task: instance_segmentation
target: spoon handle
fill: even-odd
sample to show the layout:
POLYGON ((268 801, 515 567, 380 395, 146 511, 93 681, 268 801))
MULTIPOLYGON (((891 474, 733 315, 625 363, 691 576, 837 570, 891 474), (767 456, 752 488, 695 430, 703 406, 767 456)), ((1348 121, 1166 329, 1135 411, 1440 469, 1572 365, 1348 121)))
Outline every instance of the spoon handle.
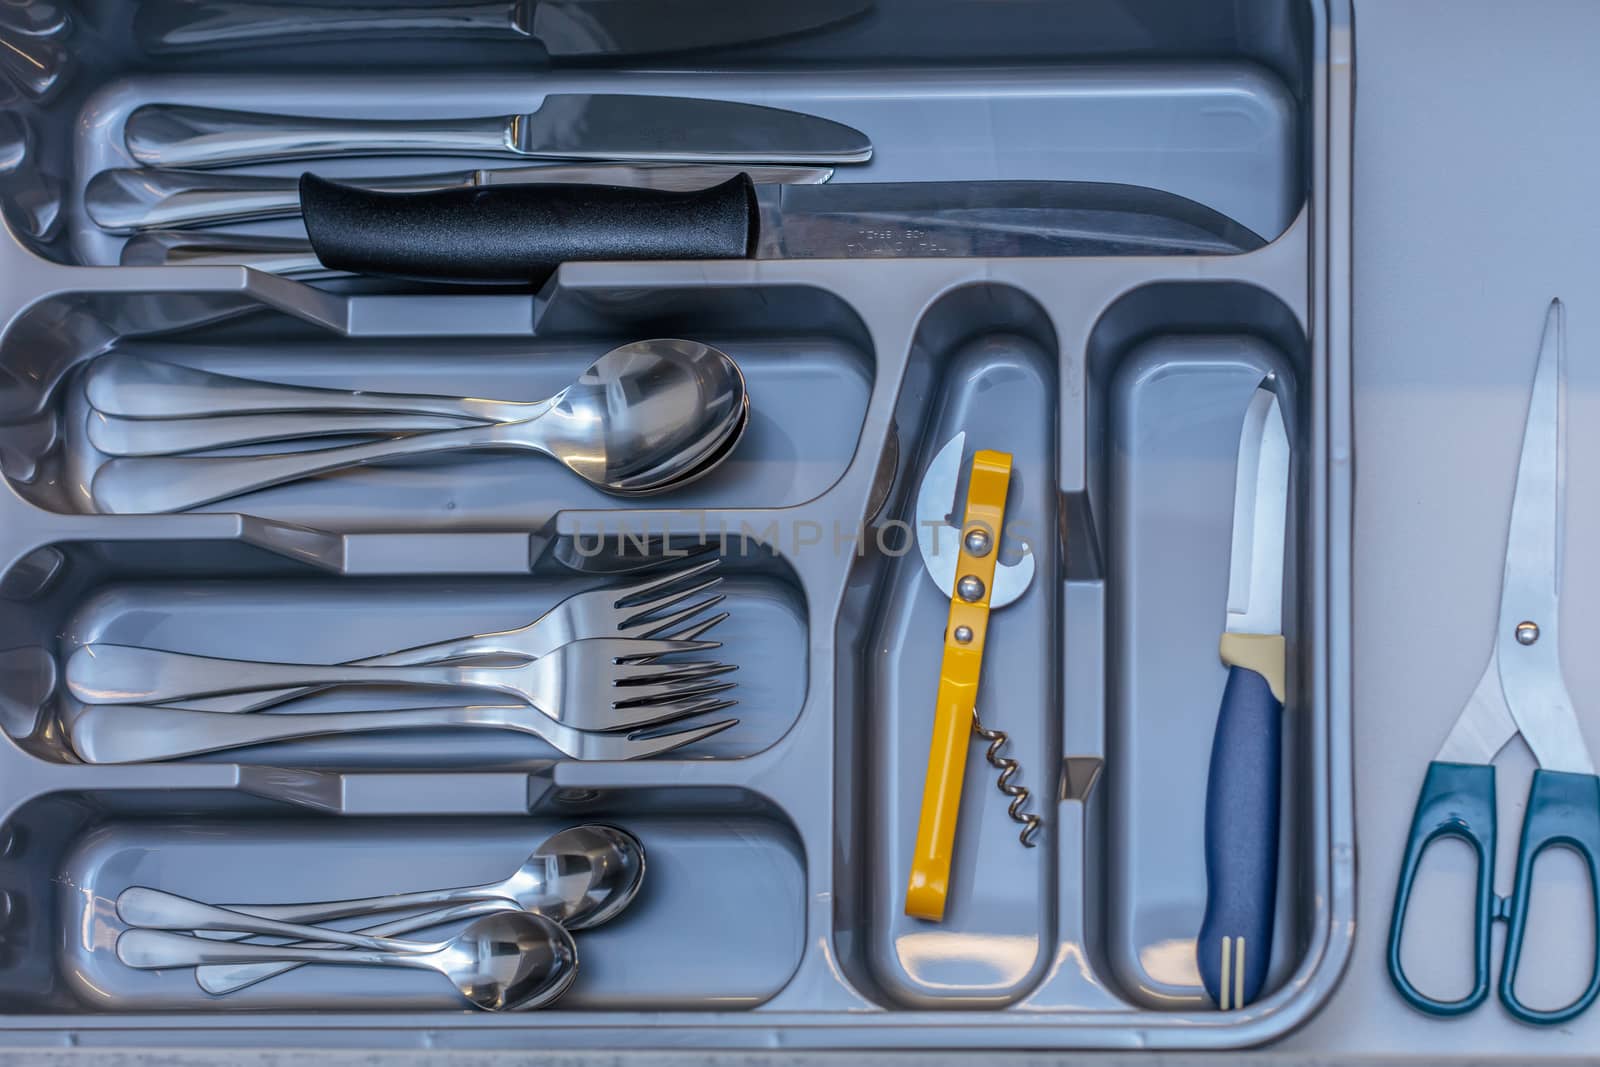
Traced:
MULTIPOLYGON (((375 937, 392 937, 515 908, 508 900, 482 900, 405 917, 362 929, 356 932, 375 937)), ((200 965, 195 974, 196 981, 206 992, 219 996, 226 995, 294 969, 302 965, 296 962, 251 963, 200 965)), ((312 948, 329 947, 325 942, 299 942, 292 946, 312 948)))
POLYGON ((88 441, 97 450, 109 456, 151 456, 184 454, 260 443, 305 440, 323 437, 409 434, 463 428, 472 424, 456 418, 430 415, 377 413, 267 413, 175 419, 130 419, 93 412, 87 420, 88 441))
POLYGON ((549 402, 511 403, 444 395, 393 393, 291 385, 209 372, 125 353, 113 353, 98 357, 85 372, 84 388, 91 407, 102 414, 139 419, 170 418, 190 419, 206 416, 321 411, 437 415, 479 421, 518 421, 542 414, 549 402))
POLYGON ((513 448, 546 451, 529 421, 432 432, 411 437, 297 453, 230 457, 182 456, 115 458, 102 465, 93 478, 92 495, 101 512, 116 514, 147 514, 179 511, 266 488, 340 470, 395 459, 474 449, 513 448))
POLYGON ((229 908, 264 918, 290 923, 311 924, 349 917, 373 915, 416 908, 431 908, 470 903, 492 902, 503 908, 517 906, 503 885, 495 883, 486 885, 450 888, 390 894, 365 898, 265 906, 247 905, 229 908))
MULTIPOLYGON (((117 940, 117 956, 129 968, 154 970, 224 964, 251 963, 322 963, 376 966, 403 966, 433 969, 431 957, 424 953, 378 951, 358 948, 322 948, 262 945, 208 940, 168 931, 134 928, 123 932, 117 940)), ((422 946, 427 951, 435 946, 422 946)))
POLYGON ((372 951, 414 954, 432 951, 440 946, 376 937, 259 917, 214 906, 148 887, 136 886, 124 890, 117 899, 117 916, 130 926, 144 929, 178 931, 213 929, 324 942, 372 951))

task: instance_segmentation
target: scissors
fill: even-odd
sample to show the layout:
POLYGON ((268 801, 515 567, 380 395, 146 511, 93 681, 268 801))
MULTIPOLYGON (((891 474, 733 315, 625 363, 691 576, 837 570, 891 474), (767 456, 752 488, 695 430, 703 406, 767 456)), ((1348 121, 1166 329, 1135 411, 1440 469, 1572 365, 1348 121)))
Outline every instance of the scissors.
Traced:
POLYGON ((1509 923, 1499 982, 1499 997, 1510 1013, 1527 1024, 1550 1025, 1567 1022, 1588 1009, 1600 991, 1600 944, 1587 989, 1567 1006, 1549 1010, 1533 1009, 1518 1000, 1515 988, 1536 859, 1547 848, 1561 846, 1577 852, 1587 868, 1600 931, 1600 785, 1560 670, 1558 633, 1564 481, 1561 422, 1565 321, 1561 301, 1553 301, 1547 311, 1513 498, 1497 632, 1485 673, 1426 772, 1406 846, 1388 943, 1388 969, 1396 986, 1412 1007, 1439 1016, 1460 1016, 1477 1008, 1488 998, 1490 928, 1499 919, 1509 923), (1477 861, 1473 990, 1461 999, 1445 1002, 1422 993, 1405 977, 1400 956, 1401 935, 1415 874, 1427 846, 1446 837, 1463 840, 1473 848, 1477 861), (1495 755, 1519 732, 1537 760, 1522 826, 1512 896, 1501 899, 1492 890, 1496 843, 1495 755))

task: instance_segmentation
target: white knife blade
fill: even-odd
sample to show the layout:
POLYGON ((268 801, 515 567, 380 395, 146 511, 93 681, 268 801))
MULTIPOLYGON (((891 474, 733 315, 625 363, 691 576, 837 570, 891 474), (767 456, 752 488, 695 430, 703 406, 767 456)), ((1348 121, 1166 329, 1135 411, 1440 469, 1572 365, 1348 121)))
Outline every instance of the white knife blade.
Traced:
POLYGON ((1270 376, 1261 382, 1251 400, 1242 425, 1237 464, 1225 632, 1244 634, 1281 634, 1285 536, 1288 496, 1290 450, 1280 404, 1270 376))

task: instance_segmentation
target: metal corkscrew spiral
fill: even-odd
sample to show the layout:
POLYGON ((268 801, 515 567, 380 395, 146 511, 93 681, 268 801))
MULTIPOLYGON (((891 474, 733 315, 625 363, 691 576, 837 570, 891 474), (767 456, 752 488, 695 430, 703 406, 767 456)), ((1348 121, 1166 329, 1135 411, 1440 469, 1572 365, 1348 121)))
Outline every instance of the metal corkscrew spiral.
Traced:
POLYGON ((1013 783, 1012 779, 1021 771, 1017 760, 999 755, 1000 751, 1010 738, 1004 731, 989 729, 983 725, 974 707, 973 724, 975 732, 989 743, 985 756, 988 762, 1000 772, 996 784, 999 791, 1011 799, 1007 811, 1010 818, 1023 827, 1018 837, 1024 847, 1035 847, 1034 838, 1043 822, 1039 816, 1022 810, 1028 802, 1030 791, 1025 787, 1013 783))

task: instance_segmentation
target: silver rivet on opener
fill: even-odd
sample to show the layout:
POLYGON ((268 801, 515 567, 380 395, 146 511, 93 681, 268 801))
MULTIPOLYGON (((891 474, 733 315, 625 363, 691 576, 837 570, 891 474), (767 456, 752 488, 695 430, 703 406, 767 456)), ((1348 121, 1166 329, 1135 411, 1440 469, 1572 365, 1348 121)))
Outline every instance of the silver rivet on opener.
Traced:
POLYGON ((1517 641, 1524 646, 1529 646, 1535 643, 1540 637, 1540 627, 1532 621, 1525 621, 1518 624, 1515 629, 1515 636, 1517 641))
POLYGON ((964 545, 968 553, 976 557, 982 557, 988 554, 991 544, 991 539, 988 532, 980 527, 974 527, 965 534, 964 545))
POLYGON ((985 592, 985 586, 981 579, 973 575, 968 575, 961 578, 957 584, 957 592, 961 599, 967 602, 975 602, 982 598, 985 592))
POLYGON ((964 645, 969 644, 972 640, 974 635, 972 629, 968 626, 963 625, 956 628, 953 635, 955 641, 959 644, 964 645))

